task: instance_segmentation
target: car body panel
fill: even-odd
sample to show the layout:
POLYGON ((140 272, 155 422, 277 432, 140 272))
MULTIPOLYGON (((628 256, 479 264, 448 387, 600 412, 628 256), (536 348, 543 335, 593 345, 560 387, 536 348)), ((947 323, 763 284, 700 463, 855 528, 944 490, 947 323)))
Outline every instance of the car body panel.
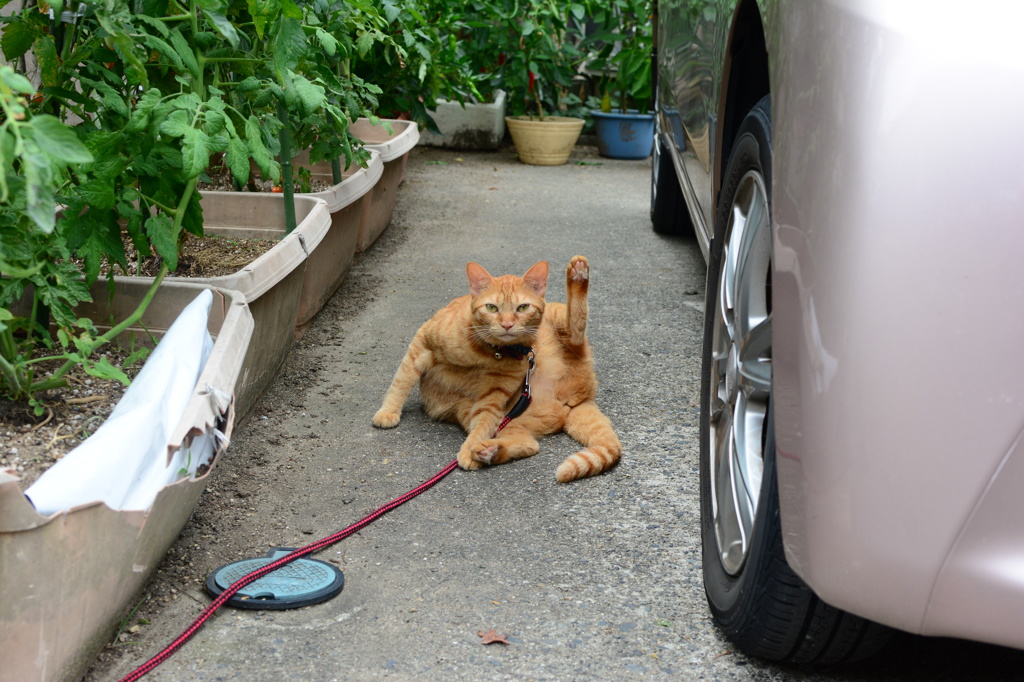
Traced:
POLYGON ((659 24, 672 26, 677 30, 658 34, 658 60, 666 65, 662 71, 673 74, 672 78, 659 78, 657 95, 659 120, 662 139, 674 149, 673 158, 699 242, 707 259, 708 246, 714 230, 715 214, 714 202, 716 169, 719 170, 716 127, 723 88, 723 64, 727 34, 738 0, 710 0, 691 2, 684 0, 659 0, 657 12, 659 24))
MULTIPOLYGON (((850 612, 911 632, 966 637, 1024 648, 1024 517, 1022 433, 1024 422, 1024 228, 1024 140, 1017 130, 1024 117, 1024 59, 1015 36, 1024 8, 990 1, 966 7, 948 2, 836 1, 759 3, 769 57, 773 126, 773 401, 782 523, 789 564, 826 602, 850 612)), ((705 103, 685 98, 672 102, 687 127, 697 106, 713 136, 724 90, 712 90, 705 103)), ((696 64, 711 62, 709 82, 725 85, 728 49, 697 45, 696 64)), ((681 180, 687 202, 707 200, 694 188, 706 179, 681 180)), ((720 139, 708 143, 712 186, 720 139)), ((715 26, 716 41, 733 34, 723 21, 715 26)), ((668 41, 659 27, 659 60, 668 41)), ((696 164, 683 161, 676 169, 690 173, 696 164)))

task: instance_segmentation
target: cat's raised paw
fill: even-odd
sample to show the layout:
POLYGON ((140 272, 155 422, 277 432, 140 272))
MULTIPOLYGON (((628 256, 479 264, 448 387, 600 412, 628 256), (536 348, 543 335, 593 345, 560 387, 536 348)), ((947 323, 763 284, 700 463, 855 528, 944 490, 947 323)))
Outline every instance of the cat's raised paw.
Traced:
POLYGON ((401 412, 388 411, 384 409, 380 409, 374 416, 372 420, 374 426, 381 428, 392 428, 398 425, 401 417, 401 412))
POLYGON ((570 262, 567 274, 567 279, 571 282, 585 282, 589 280, 589 264, 586 258, 582 256, 575 256, 570 262))

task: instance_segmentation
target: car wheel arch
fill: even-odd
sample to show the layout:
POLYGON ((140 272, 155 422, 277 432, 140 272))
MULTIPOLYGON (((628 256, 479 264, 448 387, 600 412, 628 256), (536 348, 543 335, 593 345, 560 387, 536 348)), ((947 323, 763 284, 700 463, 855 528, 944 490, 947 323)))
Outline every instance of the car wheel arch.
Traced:
POLYGON ((718 100, 717 124, 715 132, 714 198, 716 205, 731 151, 731 145, 746 114, 766 95, 771 92, 765 26, 757 0, 741 0, 736 6, 730 24, 718 100))

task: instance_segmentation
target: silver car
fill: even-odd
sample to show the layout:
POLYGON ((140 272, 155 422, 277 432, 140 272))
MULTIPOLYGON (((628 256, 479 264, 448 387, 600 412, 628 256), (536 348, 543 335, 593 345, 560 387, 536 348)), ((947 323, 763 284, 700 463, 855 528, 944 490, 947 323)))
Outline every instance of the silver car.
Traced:
POLYGON ((855 659, 874 652, 894 629, 1024 648, 1024 93, 1023 3, 983 0, 966 4, 932 0, 660 0, 656 13, 657 119, 651 210, 656 232, 694 234, 708 261, 700 458, 705 589, 711 610, 726 634, 748 653, 777 661, 826 663, 855 659))

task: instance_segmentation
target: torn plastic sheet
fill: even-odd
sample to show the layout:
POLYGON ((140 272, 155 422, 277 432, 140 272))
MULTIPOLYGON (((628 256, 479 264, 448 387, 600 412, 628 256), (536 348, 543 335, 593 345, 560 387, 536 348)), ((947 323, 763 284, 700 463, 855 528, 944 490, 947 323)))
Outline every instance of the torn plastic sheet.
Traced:
POLYGON ((182 311, 161 340, 108 418, 99 429, 41 476, 25 493, 40 514, 47 515, 100 500, 113 510, 148 510, 161 488, 186 476, 190 477, 212 457, 223 435, 215 431, 195 437, 188 446, 175 449, 169 459, 167 445, 191 398, 200 375, 213 348, 213 341, 207 327, 213 296, 209 289, 203 291, 182 311))
MULTIPOLYGON (((72 682, 81 680, 99 652, 110 638, 195 509, 212 472, 227 449, 227 439, 214 438, 219 448, 208 468, 164 486, 145 510, 115 511, 99 500, 76 505, 53 514, 40 514, 30 503, 12 472, 0 469, 0 679, 30 682, 72 682)), ((206 325, 216 342, 182 416, 153 460, 161 471, 175 473, 180 466, 166 464, 176 451, 219 429, 229 438, 235 422, 234 395, 248 366, 248 348, 256 324, 242 292, 191 282, 163 281, 140 324, 119 337, 119 343, 129 342, 132 335, 162 337, 200 292, 210 290, 214 299, 206 325)), ((122 319, 133 311, 151 283, 135 277, 115 277, 112 296, 106 281, 98 281, 92 289, 93 301, 76 307, 76 314, 95 320, 122 319)), ((143 450, 137 443, 121 442, 116 445, 132 447, 137 453, 143 450)), ((149 424, 147 437, 157 428, 149 424)))

